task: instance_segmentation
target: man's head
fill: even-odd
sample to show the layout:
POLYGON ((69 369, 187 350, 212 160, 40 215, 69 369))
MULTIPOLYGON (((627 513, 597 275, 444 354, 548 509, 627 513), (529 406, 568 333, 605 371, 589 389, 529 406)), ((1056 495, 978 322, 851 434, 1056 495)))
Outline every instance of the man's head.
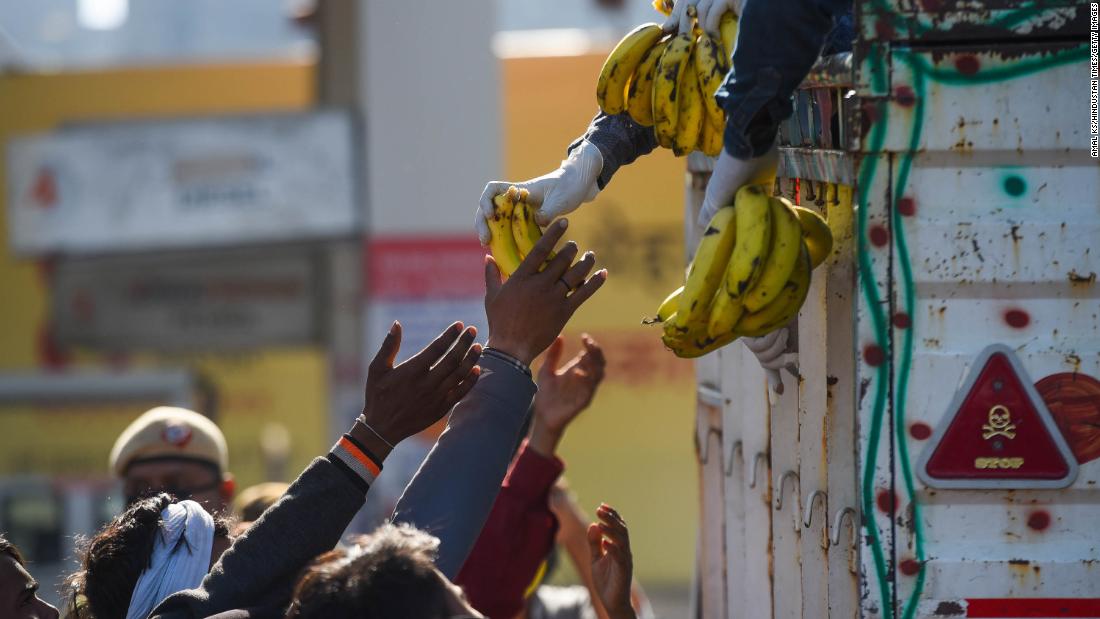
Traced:
POLYGON ((212 518, 195 503, 177 503, 169 494, 161 493, 137 501, 82 544, 79 553, 80 569, 68 578, 74 606, 86 608, 88 612, 74 612, 77 617, 125 617, 130 607, 136 600, 135 589, 142 581, 143 574, 165 572, 167 576, 156 578, 148 588, 163 594, 153 601, 154 605, 175 591, 197 587, 202 578, 229 545, 229 523, 221 518, 212 518), (188 580, 170 591, 158 591, 166 585, 176 584, 181 579, 188 580), (172 558, 176 553, 185 559, 173 563, 172 558), (186 506, 182 512, 173 512, 176 506, 186 506))
POLYGON ((0 617, 15 619, 57 619, 58 610, 40 599, 37 595, 39 585, 26 569, 24 560, 18 549, 0 534, 0 617))
POLYGON ((146 412, 129 425, 118 438, 110 454, 110 468, 113 474, 123 480, 127 506, 142 497, 165 491, 180 500, 190 498, 202 504, 211 512, 223 512, 232 498, 234 486, 233 477, 227 470, 227 449, 224 435, 211 420, 190 410, 173 407, 157 407, 146 412))
POLYGON ((384 525, 371 534, 360 538, 350 548, 334 550, 318 557, 304 573, 296 585, 288 619, 361 619, 397 617, 412 619, 478 618, 482 616, 467 603, 461 589, 449 581, 435 566, 433 562, 439 543, 438 539, 411 527, 384 525))

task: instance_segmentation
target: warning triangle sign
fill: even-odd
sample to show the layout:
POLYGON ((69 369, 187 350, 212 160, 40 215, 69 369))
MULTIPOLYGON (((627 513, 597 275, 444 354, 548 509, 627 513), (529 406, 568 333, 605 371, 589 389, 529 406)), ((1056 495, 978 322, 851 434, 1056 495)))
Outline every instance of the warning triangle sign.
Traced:
POLYGON ((988 347, 978 355, 966 380, 956 395, 922 456, 918 472, 927 485, 939 488, 1059 488, 1069 486, 1077 476, 1077 463, 1045 404, 1013 351, 1005 345, 997 344, 988 347))

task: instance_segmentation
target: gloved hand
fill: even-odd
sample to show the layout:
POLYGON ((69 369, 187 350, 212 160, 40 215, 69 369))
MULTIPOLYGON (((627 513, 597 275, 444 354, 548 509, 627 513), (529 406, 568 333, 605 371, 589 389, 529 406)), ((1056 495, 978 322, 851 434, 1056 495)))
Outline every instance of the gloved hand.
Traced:
POLYGON ((598 193, 597 179, 602 170, 603 158, 598 148, 585 139, 571 151, 567 159, 562 161, 559 168, 545 175, 523 182, 492 181, 487 184, 480 199, 480 204, 475 220, 475 228, 482 246, 488 246, 490 239, 490 232, 486 219, 493 213, 493 198, 513 185, 529 191, 528 204, 536 208, 535 217, 537 223, 546 226, 556 218, 575 210, 583 203, 593 200, 598 193))
POLYGON ((684 24, 685 30, 680 30, 681 22, 689 19, 687 8, 691 6, 696 6, 696 18, 699 24, 709 33, 716 36, 720 36, 719 26, 722 15, 728 11, 732 11, 735 15, 740 15, 741 0, 676 0, 672 12, 663 24, 662 29, 666 32, 671 33, 680 31, 690 32, 690 24, 684 24))
POLYGON ((734 158, 724 148, 714 165, 697 221, 699 226, 705 228, 719 208, 732 204, 735 195, 738 189, 747 184, 772 183, 775 177, 778 158, 778 149, 774 145, 764 155, 751 159, 743 160, 734 158))
POLYGON ((793 373, 797 373, 797 353, 788 352, 789 330, 786 326, 760 337, 745 337, 741 338, 745 345, 756 357, 761 366, 765 371, 770 388, 779 394, 783 393, 784 386, 779 370, 783 368, 791 368, 793 373))

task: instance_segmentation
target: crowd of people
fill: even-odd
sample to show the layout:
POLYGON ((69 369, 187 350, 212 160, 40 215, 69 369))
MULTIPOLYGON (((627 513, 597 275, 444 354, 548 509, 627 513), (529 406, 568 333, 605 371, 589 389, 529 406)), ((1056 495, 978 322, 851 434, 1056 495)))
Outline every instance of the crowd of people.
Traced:
POLYGON ((0 537, 0 615, 17 619, 65 617, 88 619, 399 617, 403 618, 522 617, 630 618, 650 614, 643 592, 633 580, 628 526, 616 509, 602 504, 590 525, 561 478, 564 466, 555 453, 567 426, 589 405, 603 376, 604 353, 592 337, 582 336, 580 353, 564 362, 562 330, 571 315, 606 282, 606 270, 593 272, 596 257, 590 252, 573 264, 579 250, 573 241, 551 253, 568 226, 564 219, 552 226, 515 273, 505 281, 490 256, 485 260, 487 333, 486 345, 476 343, 477 330, 455 322, 419 353, 396 365, 403 331, 394 323, 368 369, 363 412, 326 455, 314 459, 290 486, 266 485, 245 491, 233 510, 235 486, 224 436, 210 419, 186 409, 158 406, 135 420, 119 437, 110 454, 110 469, 120 479, 128 507, 78 548, 78 568, 66 581, 60 610, 42 601, 19 549, 0 537), (398 500, 389 519, 368 535, 342 540, 394 446, 447 417, 445 428, 398 500), (584 585, 552 588, 543 583, 555 563, 559 544, 573 562, 584 585), (529 366, 546 351, 537 381, 529 366))

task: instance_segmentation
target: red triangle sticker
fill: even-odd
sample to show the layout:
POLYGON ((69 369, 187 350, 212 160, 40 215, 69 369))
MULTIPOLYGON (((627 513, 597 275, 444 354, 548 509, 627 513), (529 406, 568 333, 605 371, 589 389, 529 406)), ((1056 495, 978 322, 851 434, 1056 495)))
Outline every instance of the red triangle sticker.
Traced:
POLYGON ((922 457, 918 470, 926 485, 941 488, 1059 488, 1071 485, 1077 474, 1077 463, 1045 404, 1012 350, 1005 345, 994 345, 987 348, 977 357, 965 382, 956 395, 922 457))

